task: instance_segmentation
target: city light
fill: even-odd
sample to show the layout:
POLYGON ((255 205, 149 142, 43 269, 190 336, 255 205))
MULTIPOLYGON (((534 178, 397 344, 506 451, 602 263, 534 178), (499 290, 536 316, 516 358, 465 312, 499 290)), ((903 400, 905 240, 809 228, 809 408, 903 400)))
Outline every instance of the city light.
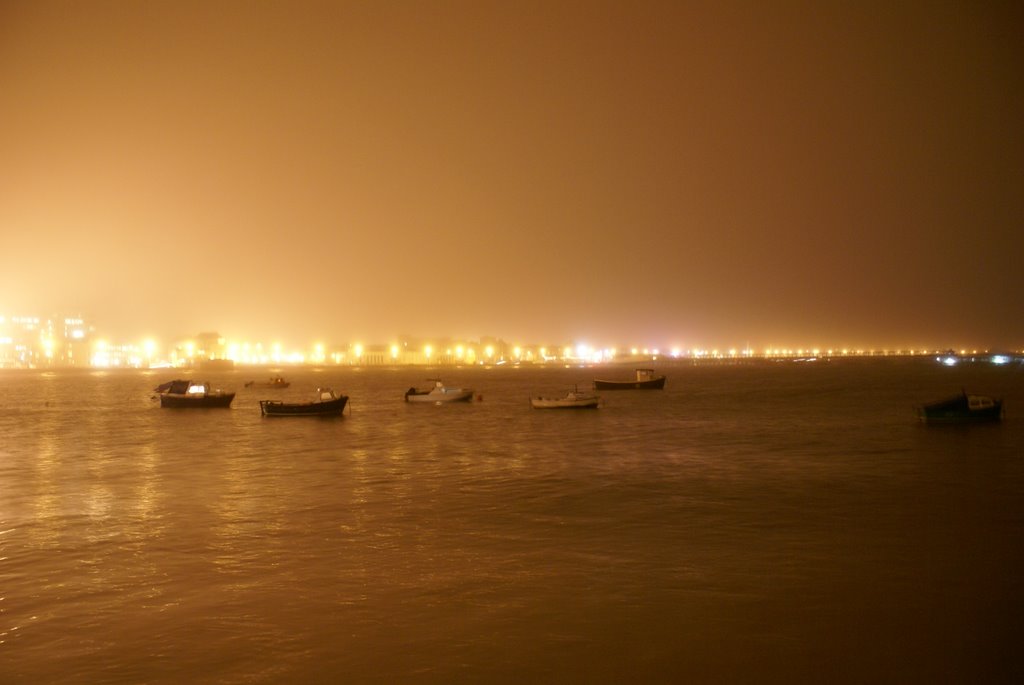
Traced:
POLYGON ((1024 351, 1012 350, 997 354, 971 346, 933 349, 922 347, 884 348, 806 345, 728 346, 638 344, 618 347, 575 341, 544 345, 510 344, 494 336, 475 340, 443 338, 429 342, 406 337, 382 346, 360 342, 337 344, 320 340, 298 346, 241 339, 206 331, 177 341, 163 341, 151 336, 131 342, 114 342, 97 332, 82 318, 43 319, 38 317, 0 315, 0 368, 22 368, 88 366, 98 368, 193 368, 212 360, 237 365, 305 364, 358 366, 436 364, 501 366, 555 363, 587 364, 667 362, 671 364, 713 362, 747 363, 759 359, 805 361, 846 357, 927 356, 946 366, 982 360, 999 366, 1021 361, 1024 351))

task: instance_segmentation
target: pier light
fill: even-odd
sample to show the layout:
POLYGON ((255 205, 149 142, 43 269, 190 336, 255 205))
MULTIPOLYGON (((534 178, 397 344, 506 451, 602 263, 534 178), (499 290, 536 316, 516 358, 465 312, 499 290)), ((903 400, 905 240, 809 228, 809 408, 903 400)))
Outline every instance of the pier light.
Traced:
POLYGON ((399 352, 399 348, 397 344, 391 344, 390 351, 392 359, 397 359, 399 352))
POLYGON ((429 360, 432 354, 433 350, 432 346, 428 344, 426 345, 425 345, 423 349, 425 357, 429 360))
POLYGON ((357 342, 353 347, 353 353, 357 359, 363 357, 363 345, 357 342))

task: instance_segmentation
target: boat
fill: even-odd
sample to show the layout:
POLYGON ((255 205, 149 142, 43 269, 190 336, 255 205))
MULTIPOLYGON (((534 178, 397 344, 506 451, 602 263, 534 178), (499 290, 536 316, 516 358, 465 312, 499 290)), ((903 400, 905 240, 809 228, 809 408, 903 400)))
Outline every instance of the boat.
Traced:
POLYGON ((558 408, 571 409, 598 408, 600 405, 600 397, 592 393, 586 392, 581 392, 574 388, 564 396, 559 398, 539 397, 534 397, 530 398, 531 406, 536 409, 554 409, 558 408))
POLYGON ((155 389, 160 399, 161 407, 168 408, 228 408, 235 397, 235 392, 225 392, 219 389, 212 389, 208 382, 196 382, 189 380, 174 380, 160 385, 155 389))
POLYGON ((428 379, 435 383, 434 387, 427 390, 419 390, 411 386, 404 395, 407 402, 428 403, 468 402, 473 400, 473 389, 453 388, 444 386, 440 379, 428 379))
POLYGON ((270 389, 272 388, 281 389, 289 387, 291 383, 279 376, 269 378, 267 381, 249 381, 245 383, 245 387, 250 388, 270 389))
POLYGON ((329 388, 318 388, 316 399, 310 401, 293 403, 275 400, 263 400, 259 402, 262 416, 316 416, 339 415, 343 412, 348 400, 347 396, 337 394, 329 388))
POLYGON ((973 394, 962 391, 959 395, 917 407, 918 416, 925 423, 950 423, 1000 421, 1003 413, 1003 403, 1001 399, 995 399, 989 396, 973 394))
POLYGON ((594 380, 594 390, 644 389, 663 389, 666 379, 665 375, 656 375, 653 369, 640 368, 635 370, 636 374, 635 380, 624 381, 608 380, 594 380))

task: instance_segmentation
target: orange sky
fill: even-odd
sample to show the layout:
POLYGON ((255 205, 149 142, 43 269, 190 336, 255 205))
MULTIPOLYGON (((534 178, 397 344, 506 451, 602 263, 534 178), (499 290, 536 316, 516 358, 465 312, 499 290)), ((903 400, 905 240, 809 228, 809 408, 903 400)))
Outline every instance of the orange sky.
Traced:
POLYGON ((186 336, 210 328, 235 337, 387 341, 396 334, 512 337, 526 341, 588 339, 597 344, 646 340, 694 345, 1024 345, 1024 300, 1018 255, 1024 212, 1022 9, 1015 3, 647 2, 2 2, 0 18, 0 313, 81 313, 112 335, 186 336))

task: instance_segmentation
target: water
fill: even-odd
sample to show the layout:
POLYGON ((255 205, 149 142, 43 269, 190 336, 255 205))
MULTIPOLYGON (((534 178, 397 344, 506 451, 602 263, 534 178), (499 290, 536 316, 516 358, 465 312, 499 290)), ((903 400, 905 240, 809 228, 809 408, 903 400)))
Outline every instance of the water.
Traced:
POLYGON ((0 378, 0 683, 46 683, 857 682, 1013 682, 1024 674, 1017 647, 1024 630, 1024 544, 1024 367, 971 364, 949 369, 924 360, 883 360, 661 368, 670 378, 665 391, 604 392, 606 406, 596 411, 537 411, 529 408, 530 394, 553 394, 626 369, 563 368, 288 370, 289 390, 247 390, 242 384, 268 375, 264 369, 202 375, 239 394, 230 410, 161 410, 150 390, 176 372, 7 371, 0 378), (1008 418, 1000 425, 930 428, 916 423, 911 406, 963 388, 1006 397, 1008 418), (256 400, 267 396, 299 398, 323 384, 351 395, 351 409, 340 419, 261 418, 256 400), (401 401, 405 389, 439 373, 451 385, 473 387, 484 400, 467 405, 413 406, 401 401))

